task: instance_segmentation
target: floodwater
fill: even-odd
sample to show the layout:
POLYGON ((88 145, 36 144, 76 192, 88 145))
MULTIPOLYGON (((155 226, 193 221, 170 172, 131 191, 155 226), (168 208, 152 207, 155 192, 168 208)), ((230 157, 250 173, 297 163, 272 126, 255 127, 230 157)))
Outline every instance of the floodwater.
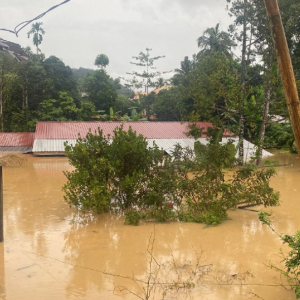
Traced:
MULTIPOLYGON (((149 281, 149 299, 162 299, 160 293, 173 286, 173 293, 167 294, 166 299, 206 299, 210 300, 229 299, 237 300, 244 299, 286 300, 295 299, 294 293, 286 285, 285 279, 269 267, 270 263, 280 264, 280 247, 285 252, 287 248, 269 228, 259 222, 256 211, 237 210, 229 213, 231 219, 216 227, 206 227, 202 224, 176 222, 164 224, 146 223, 136 227, 124 225, 124 218, 107 214, 82 218, 64 202, 61 188, 66 181, 62 171, 71 169, 65 157, 39 157, 27 156, 27 162, 19 167, 4 167, 4 228, 5 242, 0 245, 0 299, 12 300, 95 299, 138 299, 135 294, 146 300, 142 293, 143 288, 147 290, 147 286, 143 282, 151 275, 156 278, 149 281), (175 288, 175 281, 182 287, 182 281, 192 283, 184 289, 175 288)), ((274 226, 279 233, 293 234, 300 229, 300 165, 297 156, 288 154, 279 154, 271 159, 286 165, 277 168, 277 175, 272 181, 272 186, 281 192, 281 207, 270 208, 274 226)))

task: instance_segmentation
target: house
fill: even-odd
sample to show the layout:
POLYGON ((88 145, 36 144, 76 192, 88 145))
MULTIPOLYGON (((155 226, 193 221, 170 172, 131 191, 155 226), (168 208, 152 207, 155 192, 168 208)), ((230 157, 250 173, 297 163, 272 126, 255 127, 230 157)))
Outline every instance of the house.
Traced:
POLYGON ((0 51, 2 51, 6 52, 16 60, 19 61, 25 61, 29 59, 29 58, 26 52, 22 49, 20 45, 6 40, 0 38, 0 51))
POLYGON ((150 92, 149 93, 145 92, 135 92, 134 94, 134 98, 131 100, 136 101, 138 101, 139 100, 141 96, 145 96, 151 93, 151 92, 155 92, 153 93, 157 94, 162 90, 167 90, 171 88, 172 87, 174 86, 170 85, 164 85, 164 86, 157 88, 150 92))
POLYGON ((34 137, 35 133, 2 133, 4 132, 0 133, 0 151, 9 152, 20 152, 25 153, 32 152, 32 149, 34 141, 34 137))
MULTIPOLYGON (((188 146, 193 149, 195 140, 187 135, 190 123, 186 122, 182 123, 178 122, 100 122, 37 122, 35 136, 32 151, 34 155, 64 155, 64 143, 67 142, 71 145, 75 145, 78 136, 85 137, 88 132, 97 133, 99 127, 103 132, 104 136, 113 136, 113 130, 123 124, 124 131, 130 127, 139 134, 142 134, 148 141, 149 145, 152 145, 154 141, 158 147, 163 149, 166 153, 170 154, 178 142, 183 147, 188 146)), ((249 160, 251 156, 255 156, 256 148, 254 144, 244 140, 244 155, 245 159, 249 160)), ((203 129, 203 134, 198 140, 204 144, 208 143, 206 133, 208 127, 212 127, 212 124, 207 122, 196 122, 197 126, 203 129)), ((230 131, 225 131, 221 142, 226 143, 230 138, 237 146, 238 140, 230 131)), ((264 157, 272 155, 266 151, 262 151, 264 157)))
MULTIPOLYGON (((171 154, 177 142, 183 147, 189 147, 193 150, 195 139, 186 135, 188 134, 190 122, 124 122, 54 122, 50 121, 48 122, 37 122, 35 133, 0 133, 0 151, 14 151, 26 153, 32 153, 37 156, 42 156, 65 155, 65 142, 71 145, 75 145, 78 137, 85 137, 88 132, 97 134, 99 129, 103 131, 103 135, 107 137, 112 137, 114 129, 122 125, 124 130, 128 130, 130 126, 137 134, 141 134, 147 139, 150 146, 155 142, 158 147, 163 149, 167 154, 171 154)), ((249 160, 256 153, 256 146, 248 141, 244 140, 244 156, 245 160, 249 160)), ((198 140, 203 144, 207 144, 207 128, 212 127, 212 124, 207 122, 197 122, 196 125, 202 129, 202 135, 198 140)), ((231 132, 225 130, 221 143, 226 143, 230 138, 236 146, 238 143, 238 138, 234 136, 231 132)), ((263 157, 271 156, 272 154, 263 150, 263 157)))

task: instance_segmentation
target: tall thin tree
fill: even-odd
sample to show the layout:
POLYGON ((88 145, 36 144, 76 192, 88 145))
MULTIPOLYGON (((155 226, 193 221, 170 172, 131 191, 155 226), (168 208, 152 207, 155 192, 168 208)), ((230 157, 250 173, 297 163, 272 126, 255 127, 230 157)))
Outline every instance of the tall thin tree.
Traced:
POLYGON ((41 50, 39 49, 39 45, 42 43, 43 39, 43 34, 45 34, 45 30, 40 26, 44 24, 41 22, 35 22, 37 23, 33 23, 31 29, 27 34, 29 39, 32 34, 33 36, 33 44, 36 46, 37 50, 37 55, 41 50))

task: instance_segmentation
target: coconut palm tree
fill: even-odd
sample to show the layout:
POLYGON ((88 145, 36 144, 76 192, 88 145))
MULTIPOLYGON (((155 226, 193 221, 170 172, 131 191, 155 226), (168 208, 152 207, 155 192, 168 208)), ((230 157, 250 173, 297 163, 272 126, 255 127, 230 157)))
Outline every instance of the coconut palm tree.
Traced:
POLYGON ((35 22, 37 23, 33 23, 31 29, 27 34, 29 39, 31 34, 33 35, 33 44, 36 46, 37 50, 37 55, 40 50, 39 47, 39 46, 43 40, 43 34, 45 34, 45 30, 40 26, 44 24, 41 22, 35 22))
POLYGON ((198 46, 202 50, 198 53, 198 57, 204 54, 206 54, 214 52, 223 52, 227 56, 231 56, 231 47, 237 46, 236 45, 230 37, 230 35, 226 32, 220 30, 220 25, 219 23, 214 27, 209 28, 204 31, 202 36, 201 36, 197 39, 198 45, 198 46))

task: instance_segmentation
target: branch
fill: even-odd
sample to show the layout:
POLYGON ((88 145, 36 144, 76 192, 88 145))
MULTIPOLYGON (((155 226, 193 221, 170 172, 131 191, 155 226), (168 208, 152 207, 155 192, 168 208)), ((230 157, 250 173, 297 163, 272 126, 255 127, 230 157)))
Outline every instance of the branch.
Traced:
POLYGON ((72 0, 66 0, 61 3, 52 7, 46 11, 34 18, 30 20, 22 22, 15 27, 14 30, 4 29, 6 28, 0 28, 0 30, 9 32, 15 34, 18 38, 18 33, 25 27, 31 23, 41 18, 49 12, 66 3, 72 0))

